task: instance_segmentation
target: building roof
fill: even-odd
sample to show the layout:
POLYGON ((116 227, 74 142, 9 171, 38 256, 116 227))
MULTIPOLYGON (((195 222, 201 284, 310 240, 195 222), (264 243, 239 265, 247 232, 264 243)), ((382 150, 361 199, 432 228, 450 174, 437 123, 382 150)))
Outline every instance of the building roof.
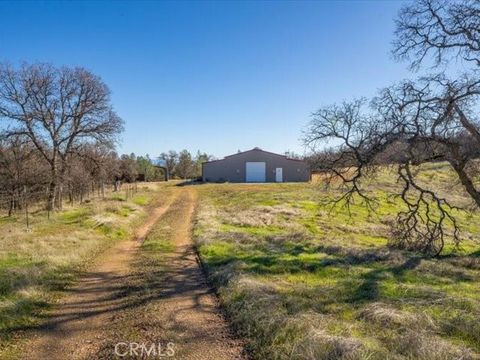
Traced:
POLYGON ((242 154, 254 151, 259 151, 270 154, 278 156, 285 158, 289 160, 296 161, 305 162, 302 160, 298 159, 290 158, 285 155, 283 155, 267 151, 263 150, 262 149, 258 147, 254 147, 253 149, 248 150, 240 152, 240 151, 234 154, 225 156, 223 159, 213 160, 204 162, 201 164, 216 162, 220 161, 242 154))

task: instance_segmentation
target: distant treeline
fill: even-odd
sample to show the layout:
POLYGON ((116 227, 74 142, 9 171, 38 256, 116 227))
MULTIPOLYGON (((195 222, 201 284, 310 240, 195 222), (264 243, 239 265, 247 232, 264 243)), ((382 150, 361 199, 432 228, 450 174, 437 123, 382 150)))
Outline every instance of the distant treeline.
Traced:
MULTIPOLYGON (((194 156, 187 149, 179 152, 171 150, 152 159, 149 155, 138 156, 133 153, 129 155, 125 154, 119 155, 110 147, 96 143, 84 145, 68 155, 58 170, 61 175, 56 178, 55 207, 61 208, 64 201, 73 202, 88 198, 88 194, 93 192, 104 193, 106 187, 111 187, 114 191, 118 191, 122 183, 132 183, 138 181, 165 181, 167 166, 169 179, 193 179, 201 176, 201 163, 210 160, 214 157, 198 151, 194 156)), ((0 139, 0 208, 8 209, 9 213, 13 213, 17 209, 21 208, 25 196, 24 192, 28 190, 28 198, 32 201, 41 201, 47 199, 52 178, 49 164, 28 138, 18 136, 0 139)))
POLYGON ((195 154, 191 154, 188 150, 183 150, 179 152, 172 150, 161 153, 158 159, 162 161, 167 169, 170 178, 187 179, 195 179, 202 176, 202 163, 208 161, 213 160, 214 156, 199 151, 195 154))
MULTIPOLYGON (((448 161, 450 159, 445 154, 444 150, 440 145, 420 143, 413 146, 406 141, 399 140, 387 146, 372 157, 371 161, 371 165, 376 166, 401 164, 406 161, 412 152, 416 155, 414 159, 410 159, 412 165, 419 165, 423 163, 448 161)), ((309 163, 311 171, 330 171, 332 167, 341 168, 353 167, 358 166, 354 158, 345 155, 345 153, 342 149, 334 148, 327 148, 317 151, 303 158, 309 163)), ((480 149, 475 144, 474 139, 466 134, 459 134, 452 138, 456 141, 463 144, 468 151, 468 156, 472 159, 480 159, 480 149)), ((361 155, 369 150, 358 149, 358 153, 361 155)))
MULTIPOLYGON (((50 64, 25 64, 15 67, 7 63, 0 63, 0 208, 7 209, 10 214, 28 203, 45 202, 47 210, 61 209, 64 201, 82 201, 95 195, 103 197, 107 188, 117 192, 123 183, 131 183, 139 180, 156 181, 165 179, 166 170, 160 166, 158 158, 152 159, 148 156, 118 155, 115 150, 118 137, 123 132, 123 121, 116 113, 112 105, 108 86, 96 75, 80 67, 56 67, 50 64)), ((184 150, 179 152, 171 151, 159 155, 167 164, 169 176, 184 179, 201 176, 201 162, 208 160, 212 157, 198 151, 195 156, 184 150)))

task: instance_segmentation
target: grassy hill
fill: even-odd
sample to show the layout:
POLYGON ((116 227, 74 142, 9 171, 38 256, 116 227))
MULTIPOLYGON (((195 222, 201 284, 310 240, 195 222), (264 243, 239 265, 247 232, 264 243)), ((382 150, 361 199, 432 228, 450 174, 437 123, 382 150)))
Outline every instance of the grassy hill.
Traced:
MULTIPOLYGON (((335 196, 335 190, 327 189, 320 180, 310 184, 264 184, 260 185, 232 184, 199 186, 200 200, 194 234, 201 258, 234 326, 247 340, 248 348, 256 359, 456 359, 478 358, 480 351, 480 216, 479 212, 455 211, 461 230, 462 242, 458 248, 449 242, 440 258, 426 259, 419 254, 389 248, 390 224, 395 218, 396 213, 403 205, 400 200, 389 196, 399 187, 389 169, 383 169, 378 180, 367 183, 369 194, 378 201, 375 213, 369 212, 361 203, 351 206, 351 217, 344 208, 332 208, 326 204, 335 196)), ((417 169, 419 179, 447 196, 457 204, 468 206, 470 202, 445 164, 428 164, 417 169)))

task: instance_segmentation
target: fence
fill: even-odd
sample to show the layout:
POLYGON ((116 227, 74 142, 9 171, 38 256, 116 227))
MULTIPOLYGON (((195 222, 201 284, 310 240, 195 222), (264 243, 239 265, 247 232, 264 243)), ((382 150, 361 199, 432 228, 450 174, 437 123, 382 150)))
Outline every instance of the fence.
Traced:
MULTIPOLYGON (((45 216, 50 219, 50 211, 48 211, 47 206, 49 192, 47 186, 41 187, 35 186, 31 187, 26 185, 22 188, 18 188, 13 191, 0 191, 0 217, 9 216, 24 217, 27 229, 30 227, 30 219, 32 211, 45 210, 45 216)), ((102 184, 99 186, 92 186, 86 191, 75 192, 63 190, 62 186, 59 187, 56 196, 56 208, 61 209, 64 203, 71 204, 77 203, 80 204, 93 201, 105 200, 106 198, 110 198, 115 194, 117 198, 120 197, 128 200, 132 198, 137 191, 137 182, 113 185, 102 184), (67 195, 67 200, 64 199, 67 195)))

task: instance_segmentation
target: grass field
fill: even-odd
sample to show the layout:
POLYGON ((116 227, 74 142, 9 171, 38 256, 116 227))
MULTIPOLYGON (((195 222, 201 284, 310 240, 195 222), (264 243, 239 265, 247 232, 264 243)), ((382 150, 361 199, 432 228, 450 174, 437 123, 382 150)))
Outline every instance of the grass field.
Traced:
MULTIPOLYGON (((480 353, 480 216, 478 212, 456 211, 463 237, 460 249, 448 243, 441 258, 426 259, 417 254, 388 248, 389 227, 402 203, 388 195, 396 186, 392 175, 385 169, 378 181, 368 184, 370 193, 378 202, 376 212, 371 214, 360 204, 352 206, 352 217, 342 208, 332 209, 324 204, 336 194, 318 182, 313 184, 267 184, 255 185, 213 184, 198 186, 199 198, 194 235, 201 258, 235 329, 246 338, 248 349, 256 359, 459 359, 478 358, 480 353)), ((468 205, 468 201, 446 167, 441 164, 430 164, 420 169, 419 179, 433 186, 457 203, 468 205)))
MULTIPOLYGON (((389 195, 399 186, 386 168, 376 181, 367 183, 370 196, 376 199, 376 212, 370 212, 360 203, 353 205, 350 214, 343 208, 333 208, 327 203, 338 194, 320 181, 307 184, 207 184, 187 188, 198 193, 193 234, 195 243, 210 280, 217 290, 227 316, 236 332, 245 340, 248 352, 256 359, 474 359, 480 355, 480 213, 476 211, 454 211, 462 231, 462 242, 459 248, 449 242, 440 258, 428 259, 416 253, 390 249, 390 226, 402 204, 398 199, 389 195)), ((82 273, 102 251, 121 240, 131 237, 135 225, 142 223, 152 200, 159 196, 169 200, 174 192, 182 195, 182 188, 154 184, 143 187, 128 201, 120 193, 107 199, 68 207, 48 220, 42 210, 31 214, 31 229, 27 232, 23 217, 0 219, 0 359, 17 354, 24 332, 42 323, 42 315, 82 273)), ((111 323, 111 335, 98 354, 98 358, 109 358, 113 341, 122 339, 139 340, 162 338, 180 344, 185 341, 162 326, 161 290, 166 284, 175 287, 168 270, 174 248, 173 239, 178 229, 187 226, 184 197, 180 197, 153 229, 138 252, 131 274, 125 282, 123 295, 128 305, 111 323)), ((434 187, 456 204, 467 207, 471 204, 446 167, 441 164, 428 164, 417 170, 420 181, 434 187)))
POLYGON ((130 237, 135 224, 141 222, 145 215, 149 203, 158 193, 162 185, 152 184, 139 185, 137 193, 127 200, 124 193, 112 194, 105 199, 72 206, 67 205, 63 211, 53 214, 48 221, 45 211, 39 210, 30 214, 30 230, 26 229, 25 219, 21 216, 0 218, 0 359, 14 353, 23 332, 35 327, 41 323, 43 310, 48 309, 61 294, 63 290, 75 280, 97 255, 116 242, 130 237))

